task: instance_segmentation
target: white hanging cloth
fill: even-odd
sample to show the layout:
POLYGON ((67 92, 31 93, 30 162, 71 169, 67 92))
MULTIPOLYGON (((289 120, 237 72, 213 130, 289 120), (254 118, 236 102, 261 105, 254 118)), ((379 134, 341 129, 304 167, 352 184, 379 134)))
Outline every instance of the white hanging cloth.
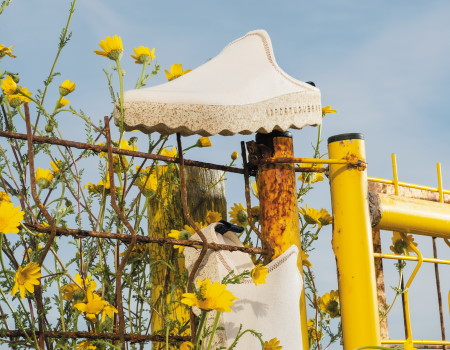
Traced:
MULTIPOLYGON (((219 325, 224 327, 224 331, 217 331, 213 348, 221 346, 229 347, 234 340, 241 324, 242 330, 251 329, 262 334, 264 341, 277 337, 284 350, 297 350, 302 349, 302 338, 301 334, 299 301, 303 286, 302 279, 297 266, 298 248, 293 245, 281 255, 266 265, 268 272, 265 284, 255 285, 251 278, 244 280, 242 284, 230 284, 226 287, 240 300, 235 301, 231 312, 222 313, 219 325)), ((220 282, 231 270, 236 275, 248 270, 252 271, 254 264, 249 255, 243 252, 217 251, 209 250, 198 270, 196 277, 201 279, 210 278, 212 282, 220 282)), ((238 246, 242 246, 242 244, 234 233, 230 231, 222 235, 215 231, 216 222, 201 230, 209 242, 238 246)), ((247 350, 260 349, 261 345, 258 339, 247 332, 240 340, 234 350, 247 350)), ((199 249, 186 247, 184 251, 186 266, 190 273, 199 253, 199 249)), ((211 311, 208 320, 211 324, 215 314, 211 311)), ((191 236, 191 240, 201 240, 197 234, 191 236)))

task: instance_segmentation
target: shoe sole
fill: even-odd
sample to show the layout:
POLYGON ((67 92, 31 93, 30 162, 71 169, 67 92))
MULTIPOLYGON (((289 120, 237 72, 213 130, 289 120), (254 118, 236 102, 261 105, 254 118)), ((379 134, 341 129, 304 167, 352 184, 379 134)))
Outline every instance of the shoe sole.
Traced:
MULTIPOLYGON (((139 130, 145 133, 159 132, 166 135, 176 133, 186 136, 197 134, 203 136, 211 136, 217 134, 228 136, 238 134, 268 133, 274 130, 285 131, 290 128, 299 129, 309 125, 314 126, 321 124, 322 118, 320 95, 307 91, 287 94, 267 100, 251 104, 239 105, 211 105, 163 103, 143 101, 128 101, 124 103, 125 117, 124 122, 126 131, 139 130)), ((120 123, 120 114, 116 107, 113 115, 117 123, 120 123)))

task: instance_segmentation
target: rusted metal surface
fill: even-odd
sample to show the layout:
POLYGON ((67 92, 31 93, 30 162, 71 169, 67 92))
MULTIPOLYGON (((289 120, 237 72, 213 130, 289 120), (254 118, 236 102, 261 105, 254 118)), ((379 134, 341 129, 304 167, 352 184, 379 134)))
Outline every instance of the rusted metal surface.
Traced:
MULTIPOLYGON (((375 258, 375 266, 376 282, 377 290, 378 306, 381 316, 385 313, 387 309, 386 304, 386 297, 384 275, 383 264, 383 260, 380 258, 375 258)), ((374 253, 382 253, 381 244, 380 231, 376 229, 372 229, 373 247, 374 253)), ((389 338, 388 326, 388 322, 387 317, 380 316, 380 334, 382 339, 386 339, 389 338)))
MULTIPOLYGON (((121 336, 127 341, 132 343, 149 342, 147 341, 160 342, 166 342, 166 335, 149 335, 133 334, 125 333, 121 335, 114 333, 92 333, 83 331, 73 332, 51 331, 46 331, 45 333, 46 337, 51 338, 76 338, 114 340, 120 340, 121 336)), ((31 337, 33 333, 32 331, 26 332, 19 330, 7 330, 2 332, 2 334, 7 337, 13 338, 18 337, 22 337, 26 334, 31 337)), ((191 339, 190 337, 182 336, 174 336, 172 335, 167 337, 170 342, 176 342, 187 341, 191 339)), ((36 335, 40 335, 40 331, 36 331, 36 335)))
MULTIPOLYGON (((403 197, 426 200, 435 202, 439 202, 439 193, 436 191, 432 191, 412 188, 400 185, 398 187, 398 195, 403 197)), ((380 193, 394 195, 395 193, 395 188, 393 184, 387 184, 371 181, 369 181, 368 184, 369 191, 375 193, 380 193)), ((444 203, 450 203, 450 195, 444 194, 444 203)))
MULTIPOLYGON (((96 145, 60 139, 48 137, 37 136, 33 136, 31 141, 35 144, 48 144, 65 146, 78 149, 90 150, 99 153, 108 151, 108 146, 100 145, 96 145)), ((120 149, 121 148, 110 147, 113 154, 124 155, 146 159, 158 160, 170 163, 178 163, 180 162, 179 158, 174 157, 170 157, 154 154, 142 152, 120 149)), ((232 167, 210 163, 184 159, 184 164, 186 165, 219 170, 235 173, 243 174, 243 168, 232 167)), ((23 134, 6 131, 0 131, 0 137, 15 139, 27 140, 27 135, 23 134)))
MULTIPOLYGON (((259 193, 260 207, 261 238, 266 242, 273 251, 273 258, 279 256, 293 244, 300 247, 300 242, 296 186, 296 181, 294 169, 294 165, 289 163, 263 163, 258 167, 256 179, 259 193)), ((293 156, 293 145, 292 138, 286 137, 273 137, 273 148, 268 147, 267 145, 257 144, 259 152, 258 159, 262 159, 276 157, 283 157, 284 158, 293 156)))
MULTIPOLYGON (((79 238, 85 238, 92 237, 110 239, 119 240, 125 243, 129 243, 132 238, 130 235, 110 232, 102 232, 78 229, 71 229, 59 227, 55 227, 57 237, 58 236, 65 236, 79 238)), ((160 237, 156 237, 136 235, 136 242, 141 243, 152 243, 161 244, 180 245, 190 247, 194 247, 199 249, 203 246, 203 242, 192 240, 177 240, 172 238, 160 237)), ((231 245, 216 244, 212 242, 207 242, 206 247, 215 251, 221 250, 236 251, 240 251, 252 254, 261 254, 265 255, 268 253, 264 250, 259 248, 239 247, 231 245)), ((28 223, 21 223, 30 229, 37 232, 47 233, 51 233, 51 227, 28 223)))

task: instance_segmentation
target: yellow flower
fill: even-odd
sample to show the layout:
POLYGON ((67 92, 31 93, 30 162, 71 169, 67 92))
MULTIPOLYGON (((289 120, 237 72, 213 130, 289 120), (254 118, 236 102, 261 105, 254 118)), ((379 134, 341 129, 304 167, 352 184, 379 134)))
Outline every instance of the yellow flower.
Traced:
POLYGON ((319 211, 320 213, 319 221, 320 223, 319 227, 325 226, 331 224, 333 220, 331 215, 330 215, 326 209, 323 208, 319 211))
MULTIPOLYGON (((184 230, 189 232, 192 235, 194 235, 196 232, 194 228, 188 225, 184 225, 184 230)), ((208 225, 202 222, 195 222, 195 224, 197 227, 197 228, 201 229, 207 226, 208 225)))
POLYGON ((7 100, 11 107, 16 108, 23 104, 25 102, 29 102, 32 100, 27 96, 31 96, 32 94, 33 93, 29 92, 27 88, 25 88, 18 86, 18 89, 15 94, 8 94, 7 96, 7 100))
POLYGON ((18 88, 18 87, 16 83, 12 77, 8 75, 2 80, 1 87, 5 95, 12 95, 16 93, 18 88))
POLYGON ((7 55, 13 58, 16 58, 15 54, 14 56, 13 53, 12 46, 8 47, 5 46, 7 45, 1 44, 0 45, 0 58, 2 58, 7 55))
POLYGON ((0 202, 10 202, 10 197, 7 192, 3 191, 0 191, 0 202))
POLYGON ((137 48, 134 48, 135 55, 131 55, 132 58, 135 59, 135 63, 138 64, 148 63, 155 59, 155 48, 151 49, 147 47, 141 46, 137 48))
POLYGON ((15 295, 20 290, 20 298, 25 298, 26 292, 34 293, 34 286, 40 284, 39 278, 42 276, 40 266, 34 262, 30 262, 23 268, 20 266, 17 271, 14 278, 15 283, 11 292, 11 295, 15 295))
POLYGON ((326 107, 322 107, 322 114, 323 118, 326 114, 333 113, 337 113, 337 111, 331 108, 333 107, 329 106, 324 106, 326 107))
POLYGON ((106 57, 112 60, 116 61, 120 59, 122 55, 123 51, 123 47, 122 40, 118 35, 115 35, 111 37, 107 36, 104 40, 99 41, 99 45, 103 51, 97 50, 94 51, 95 54, 106 57))
POLYGON ((88 276, 84 279, 77 273, 75 276, 75 283, 70 283, 61 287, 62 298, 65 300, 80 300, 84 299, 85 295, 85 291, 91 291, 91 292, 95 290, 97 286, 96 282, 92 280, 92 276, 88 276))
POLYGON ((321 297, 318 298, 317 303, 319 308, 325 313, 329 314, 331 318, 335 318, 340 316, 339 296, 338 291, 331 290, 330 293, 326 293, 321 297))
POLYGON ((390 245, 390 250, 396 254, 405 255, 409 255, 410 252, 413 252, 411 245, 417 246, 418 244, 414 241, 414 237, 410 234, 405 234, 406 240, 405 240, 399 232, 393 232, 392 241, 393 245, 391 247, 390 245))
POLYGON ((101 320, 101 322, 104 322, 106 318, 107 317, 112 318, 114 317, 114 313, 118 313, 118 310, 113 306, 107 302, 105 301, 106 304, 105 305, 102 311, 101 320))
POLYGON ((274 338, 268 341, 265 341, 263 346, 262 350, 282 350, 282 346, 280 345, 280 341, 276 338, 274 338))
POLYGON ((102 312, 104 308, 108 303, 99 296, 91 291, 87 291, 86 296, 86 302, 82 303, 78 303, 73 306, 81 312, 85 313, 85 317, 89 320, 93 322, 97 321, 97 315, 102 312))
POLYGON ((186 341, 187 342, 183 342, 180 346, 179 350, 193 350, 194 348, 194 344, 192 342, 186 341))
POLYGON ((234 151, 231 155, 231 159, 234 160, 238 159, 239 155, 237 151, 234 151))
POLYGON ((229 214, 231 218, 230 222, 234 224, 244 226, 248 225, 248 217, 247 212, 243 205, 241 204, 234 203, 234 205, 229 212, 229 214))
POLYGON ((74 91, 76 86, 76 84, 75 83, 70 81, 71 80, 65 80, 59 87, 59 91, 61 96, 65 96, 74 91))
POLYGON ((251 274, 252 279, 255 285, 261 284, 265 284, 268 273, 268 268, 265 266, 260 265, 262 264, 258 264, 252 269, 251 274))
POLYGON ((177 157, 177 150, 174 146, 172 149, 172 150, 165 149, 165 148, 161 150, 159 154, 163 156, 170 157, 177 157))
POLYGON ((312 208, 309 208, 306 204, 304 208, 299 209, 299 211, 303 216, 306 222, 307 223, 311 225, 315 225, 317 224, 319 228, 326 225, 330 224, 332 222, 332 218, 326 210, 327 209, 321 209, 320 211, 316 209, 312 208))
POLYGON ((210 211, 208 210, 205 218, 207 223, 209 224, 217 222, 221 220, 222 220, 222 215, 218 212, 214 211, 210 211))
POLYGON ((226 285, 218 282, 211 283, 210 279, 208 278, 202 281, 198 278, 197 283, 198 288, 195 293, 183 293, 181 302, 189 306, 195 306, 203 310, 216 310, 220 312, 230 312, 234 300, 239 300, 230 291, 226 290, 226 285))
POLYGON ((308 333, 309 337, 315 340, 320 340, 323 336, 323 334, 321 330, 320 329, 316 329, 316 320, 314 319, 308 319, 307 324, 308 333))
POLYGON ((153 171, 151 174, 147 175, 143 174, 135 181, 134 185, 135 185, 141 190, 145 197, 146 196, 150 196, 150 197, 154 195, 157 189, 158 185, 158 180, 157 176, 153 171))
POLYGON ((68 100, 63 97, 58 101, 58 105, 57 108, 61 108, 69 104, 70 102, 70 100, 68 100))
POLYGON ((182 65, 183 64, 174 64, 170 66, 170 72, 166 70, 165 69, 166 79, 167 77, 168 81, 171 81, 181 76, 190 72, 191 70, 191 69, 184 71, 183 72, 182 65))
POLYGON ((81 342, 76 345, 76 349, 79 350, 96 350, 97 348, 96 346, 91 343, 91 342, 86 340, 86 341, 81 342))
MULTIPOLYGON (((302 172, 299 176, 298 179, 304 183, 314 183, 322 181, 325 179, 323 173, 302 172)), ((301 168, 309 168, 313 167, 318 168, 324 168, 323 164, 302 163, 298 165, 301 168)))
POLYGON ((18 233, 19 231, 18 226, 19 228, 20 222, 23 220, 25 213, 19 209, 22 209, 19 207, 14 207, 14 203, 7 201, 0 201, 0 233, 6 234, 9 233, 18 233))
POLYGON ((302 265, 308 267, 312 267, 312 263, 308 260, 309 256, 309 255, 302 250, 301 253, 302 265))
POLYGON ((259 196, 259 190, 256 182, 253 182, 251 186, 251 189, 254 196, 258 198, 259 196))
POLYGON ((209 137, 200 137, 197 142, 197 146, 200 147, 211 147, 212 145, 211 141, 210 141, 209 137))
POLYGON ((125 150, 136 151, 138 150, 138 146, 133 144, 128 141, 124 139, 121 139, 119 144, 119 148, 125 150))
POLYGON ((50 184, 54 177, 54 176, 51 170, 49 169, 38 168, 36 171, 36 175, 35 175, 37 183, 40 187, 45 188, 49 187, 50 184))
MULTIPOLYGON (((187 240, 190 238, 191 234, 192 233, 186 230, 178 231, 180 230, 171 230, 169 234, 168 233, 168 237, 178 240, 187 240)), ((180 245, 174 245, 174 248, 178 249, 179 253, 183 252, 183 251, 185 247, 180 245)))
MULTIPOLYGON (((97 194, 101 194, 105 191, 105 194, 110 194, 110 180, 109 173, 106 174, 106 179, 102 179, 98 184, 94 184, 90 182, 83 187, 87 188, 89 193, 93 195, 97 194)), ((121 188, 117 187, 116 186, 116 191, 119 192, 121 188)))
POLYGON ((56 159, 54 163, 54 161, 50 161, 50 165, 52 169, 52 172, 54 176, 57 176, 61 170, 60 168, 61 168, 62 161, 57 159, 56 159))

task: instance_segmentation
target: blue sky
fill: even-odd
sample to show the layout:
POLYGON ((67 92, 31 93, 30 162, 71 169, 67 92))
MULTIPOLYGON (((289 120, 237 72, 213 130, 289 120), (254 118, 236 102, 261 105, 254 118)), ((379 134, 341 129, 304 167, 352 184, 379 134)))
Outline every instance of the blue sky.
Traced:
MULTIPOLYGON (((99 41, 108 36, 118 34, 123 38, 126 51, 123 62, 127 74, 125 84, 127 89, 133 88, 139 69, 129 56, 133 48, 142 45, 156 48, 157 61, 164 69, 175 63, 183 63, 184 68, 194 68, 214 56, 228 43, 253 29, 266 29, 271 37, 278 64, 290 75, 304 81, 313 80, 321 90, 323 105, 333 105, 340 113, 327 116, 324 125, 324 153, 328 136, 348 132, 362 132, 366 138, 369 175, 391 178, 390 153, 398 153, 400 180, 436 186, 435 162, 443 162, 444 187, 450 187, 450 165, 448 155, 450 125, 448 103, 450 92, 450 3, 446 1, 386 1, 325 0, 313 1, 288 0, 284 1, 158 1, 79 0, 72 24, 73 37, 62 55, 57 71, 61 72, 61 80, 69 79, 77 83, 77 91, 70 96, 74 108, 83 110, 95 120, 111 113, 111 105, 102 69, 110 63, 93 53, 99 41)), ((3 69, 20 72, 22 84, 34 92, 41 87, 56 51, 59 32, 64 24, 70 1, 59 0, 27 1, 14 0, 0 17, 2 25, 1 44, 13 45, 18 58, 14 60, 3 60, 3 69)), ((319 241, 318 252, 325 252, 329 259, 312 258, 318 269, 317 276, 323 292, 335 286, 334 263, 330 248, 330 232, 325 231, 319 241)), ((237 135, 233 137, 213 137, 213 148, 192 154, 193 159, 217 162, 219 154, 226 163, 230 153, 240 147, 239 142, 254 137, 237 135)), ((294 132, 297 156, 311 156, 310 144, 315 136, 314 127, 294 132)), ((310 198, 312 205, 330 208, 328 186, 324 182, 310 198)), ((243 200, 242 182, 232 175, 227 185, 230 203, 243 200)), ((429 319, 418 326, 417 335, 423 338, 437 337, 435 320, 429 319)), ((76 139, 78 121, 68 117, 64 124, 67 138, 76 139)), ((428 318, 426 303, 418 303, 419 319, 428 318)), ((165 82, 165 76, 159 75, 149 85, 165 82)), ((449 288, 449 283, 444 281, 444 294, 449 288)), ((422 285, 432 283, 425 276, 422 285)), ((401 332, 397 331, 392 336, 401 337, 401 332)))

